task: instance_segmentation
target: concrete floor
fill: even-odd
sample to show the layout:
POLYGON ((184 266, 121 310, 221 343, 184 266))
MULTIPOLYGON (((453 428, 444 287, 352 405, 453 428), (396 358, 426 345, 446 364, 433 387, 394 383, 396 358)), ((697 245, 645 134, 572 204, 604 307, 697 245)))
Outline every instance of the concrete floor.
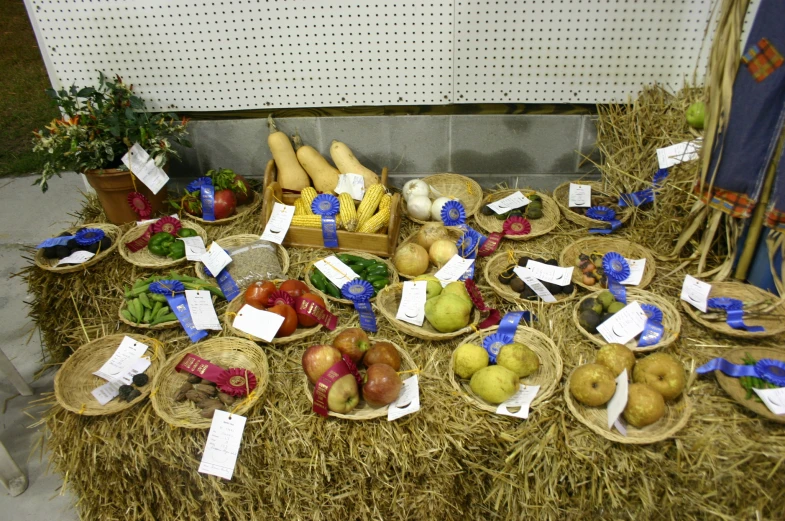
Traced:
POLYGON ((0 519, 19 521, 66 521, 77 520, 78 516, 72 505, 76 498, 67 492, 61 496, 62 476, 47 472, 48 458, 38 450, 31 456, 31 449, 40 442, 41 434, 39 429, 29 427, 38 416, 42 409, 27 409, 40 395, 53 390, 53 369, 37 380, 32 379, 41 367, 42 350, 38 334, 28 318, 24 301, 28 299, 27 288, 22 279, 10 277, 28 263, 21 255, 20 246, 33 245, 48 237, 56 235, 75 219, 68 214, 81 209, 83 183, 79 175, 64 175, 63 179, 53 179, 48 193, 42 195, 39 188, 31 186, 34 177, 0 178, 0 276, 4 289, 0 294, 0 347, 36 393, 30 397, 20 397, 5 376, 0 373, 0 438, 18 465, 27 473, 30 487, 22 494, 14 498, 0 485, 0 519))

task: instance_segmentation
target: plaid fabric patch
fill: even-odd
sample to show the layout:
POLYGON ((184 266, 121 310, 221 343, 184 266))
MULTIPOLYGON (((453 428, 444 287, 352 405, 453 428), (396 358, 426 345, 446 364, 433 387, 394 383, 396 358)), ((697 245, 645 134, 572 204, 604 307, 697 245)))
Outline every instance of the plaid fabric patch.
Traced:
POLYGON ((767 212, 765 226, 771 228, 781 230, 785 230, 785 212, 780 211, 772 208, 767 212))
POLYGON ((757 45, 754 45, 743 55, 742 60, 746 65, 749 71, 753 76, 757 82, 761 82, 784 63, 783 56, 774 48, 766 38, 762 38, 757 45))
MULTIPOLYGON (((714 187, 710 198, 707 193, 700 195, 701 200, 713 208, 718 209, 727 213, 736 218, 746 218, 750 217, 753 209, 755 207, 756 201, 743 194, 714 187)), ((695 194, 699 194, 699 184, 696 184, 694 190, 695 194)))

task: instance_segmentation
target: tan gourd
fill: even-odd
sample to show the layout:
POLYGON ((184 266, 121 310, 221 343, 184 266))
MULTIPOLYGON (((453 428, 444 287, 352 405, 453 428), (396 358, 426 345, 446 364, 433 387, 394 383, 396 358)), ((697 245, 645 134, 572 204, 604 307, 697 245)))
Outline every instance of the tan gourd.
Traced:
POLYGON ((379 177, 371 170, 363 166, 355 156, 347 145, 341 142, 334 140, 331 145, 330 152, 332 159, 340 173, 344 174, 349 173, 361 174, 364 178, 366 189, 371 186, 379 183, 379 177))
POLYGON ((268 119, 268 124, 270 131, 268 138, 268 145, 275 161, 278 172, 278 182, 283 189, 299 191, 311 185, 310 178, 299 162, 293 148, 288 136, 284 132, 278 131, 271 115, 268 119))
POLYGON ((318 192, 333 193, 338 183, 338 177, 341 173, 327 161, 315 148, 303 144, 299 134, 295 134, 293 138, 297 159, 312 181, 315 188, 318 192))

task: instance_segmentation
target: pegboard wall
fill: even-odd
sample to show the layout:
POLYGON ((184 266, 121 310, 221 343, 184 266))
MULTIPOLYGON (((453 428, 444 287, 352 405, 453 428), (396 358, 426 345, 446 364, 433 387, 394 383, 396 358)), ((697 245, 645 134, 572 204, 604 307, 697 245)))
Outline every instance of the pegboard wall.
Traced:
MULTIPOLYGON (((657 82, 678 89, 705 60, 711 41, 704 41, 704 31, 712 12, 713 0, 657 0, 649 2, 596 0, 423 1, 353 2, 329 0, 244 1, 240 0, 25 0, 53 86, 93 86, 100 70, 131 81, 153 110, 223 111, 248 109, 374 105, 423 105, 461 103, 595 103, 624 101, 644 84, 657 82)), ((751 1, 753 11, 759 0, 751 1)))

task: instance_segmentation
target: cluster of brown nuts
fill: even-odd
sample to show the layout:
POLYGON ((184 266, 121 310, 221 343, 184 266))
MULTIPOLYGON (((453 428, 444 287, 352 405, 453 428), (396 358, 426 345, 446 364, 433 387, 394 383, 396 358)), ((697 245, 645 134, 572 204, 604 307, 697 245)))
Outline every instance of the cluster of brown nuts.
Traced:
POLYGON ((200 415, 205 418, 212 418, 216 409, 226 411, 228 407, 235 403, 236 398, 223 392, 219 392, 215 384, 196 375, 189 375, 186 382, 179 389, 175 397, 176 402, 182 402, 189 400, 195 404, 201 410, 200 415))

